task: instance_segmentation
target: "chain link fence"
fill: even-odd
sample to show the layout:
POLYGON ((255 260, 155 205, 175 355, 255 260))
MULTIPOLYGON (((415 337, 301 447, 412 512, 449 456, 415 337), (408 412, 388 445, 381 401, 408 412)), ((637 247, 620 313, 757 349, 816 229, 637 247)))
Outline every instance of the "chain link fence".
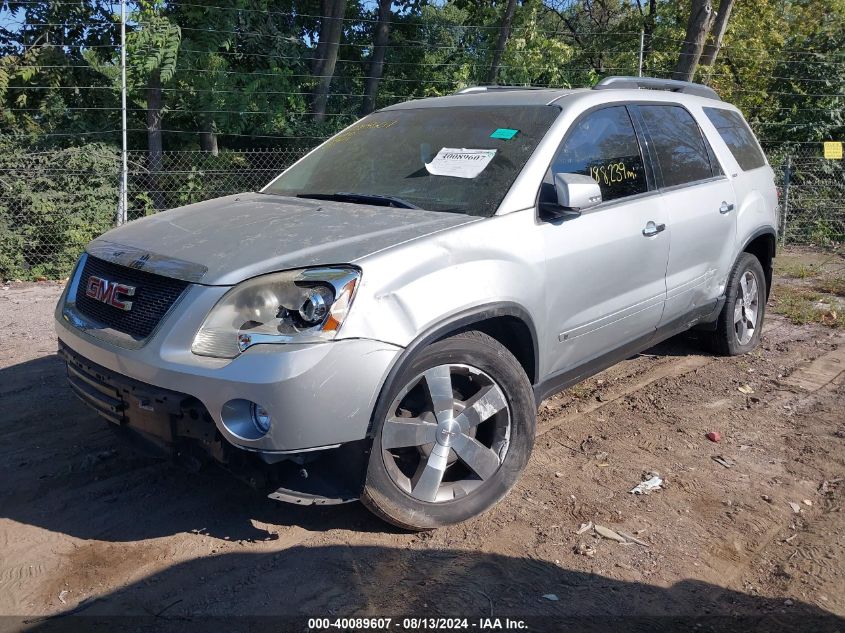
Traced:
POLYGON ((769 153, 769 159, 776 173, 776 181, 780 190, 781 212, 780 240, 782 244, 813 244, 825 247, 832 247, 845 242, 845 160, 824 158, 821 142, 793 147, 783 147, 769 153))
MULTIPOLYGON (((112 145, 96 144, 42 152, 0 141, 0 279, 15 280, 60 279, 66 277, 87 242, 116 225, 120 175, 120 154, 112 145)), ((261 187, 305 153, 306 147, 294 149, 259 149, 248 151, 222 151, 216 154, 193 151, 165 152, 160 157, 160 170, 150 172, 147 151, 129 152, 129 220, 136 219, 162 210, 261 187)), ((787 243, 810 243, 831 247, 845 242, 845 162, 823 158, 821 142, 797 146, 770 148, 768 152, 780 190, 782 210, 781 240, 787 243)))

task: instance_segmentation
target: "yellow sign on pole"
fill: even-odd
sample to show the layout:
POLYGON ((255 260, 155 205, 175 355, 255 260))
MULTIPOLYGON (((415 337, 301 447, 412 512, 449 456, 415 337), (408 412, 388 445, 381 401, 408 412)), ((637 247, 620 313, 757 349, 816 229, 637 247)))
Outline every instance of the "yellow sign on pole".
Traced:
POLYGON ((843 156, 843 142, 829 141, 824 142, 824 159, 842 160, 843 156))

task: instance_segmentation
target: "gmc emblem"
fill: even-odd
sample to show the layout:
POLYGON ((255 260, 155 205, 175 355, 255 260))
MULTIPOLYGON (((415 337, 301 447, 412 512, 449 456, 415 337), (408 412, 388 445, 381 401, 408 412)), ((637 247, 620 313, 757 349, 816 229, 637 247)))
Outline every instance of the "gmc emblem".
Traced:
POLYGON ((121 299, 119 295, 126 297, 134 296, 136 291, 135 287, 116 282, 111 282, 105 279, 95 276, 89 276, 86 288, 86 296, 93 299, 121 310, 128 311, 132 309, 132 301, 126 301, 121 299))

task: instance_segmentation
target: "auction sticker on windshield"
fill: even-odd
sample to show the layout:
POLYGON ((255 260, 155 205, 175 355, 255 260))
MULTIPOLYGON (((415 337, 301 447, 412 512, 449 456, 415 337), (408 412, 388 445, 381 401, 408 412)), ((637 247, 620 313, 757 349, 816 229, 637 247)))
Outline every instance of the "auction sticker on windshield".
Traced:
POLYGON ((496 155, 497 150, 489 149, 442 148, 430 163, 425 164, 426 169, 430 175, 445 176, 470 179, 476 177, 486 168, 496 155))

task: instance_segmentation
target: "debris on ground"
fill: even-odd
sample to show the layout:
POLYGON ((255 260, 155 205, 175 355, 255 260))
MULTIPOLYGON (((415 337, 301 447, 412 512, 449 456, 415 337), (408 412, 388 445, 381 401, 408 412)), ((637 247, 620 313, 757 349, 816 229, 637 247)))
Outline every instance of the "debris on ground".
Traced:
POLYGON ((795 514, 800 514, 801 510, 801 508, 799 504, 795 502, 788 502, 789 505, 792 509, 795 514))
POLYGON ((66 597, 69 593, 68 590, 63 590, 59 593, 58 598, 62 604, 67 604, 66 597))
POLYGON ((734 465, 732 461, 720 455, 712 456, 712 460, 726 468, 730 468, 734 465))
POLYGON ((596 524, 594 527, 595 532, 601 537, 621 543, 627 543, 628 541, 623 537, 615 531, 603 526, 596 524))
POLYGON ((576 531, 576 535, 580 535, 589 530, 593 528, 593 524, 592 521, 589 521, 585 523, 582 523, 576 531))
POLYGON ((559 601, 559 599, 557 595, 549 593, 550 594, 544 594, 542 597, 547 600, 552 601, 559 601))
POLYGON ((706 434, 706 438, 711 441, 717 443, 721 441, 721 436, 719 432, 717 431, 711 431, 706 434))
POLYGON ((762 500, 768 503, 772 503, 772 498, 769 496, 764 494, 764 495, 761 496, 762 500))
POLYGON ((639 539, 632 535, 625 532, 619 531, 618 534, 624 538, 628 542, 634 543, 646 547, 650 547, 649 544, 639 539))
POLYGON ((737 388, 739 389, 737 390, 744 394, 749 395, 754 393, 754 391, 748 384, 744 384, 737 388))
POLYGON ((812 500, 808 499, 804 499, 803 502, 804 505, 808 506, 812 506, 813 504, 812 500))
POLYGON ((835 491, 842 479, 838 478, 833 480, 824 480, 820 485, 818 489, 818 493, 822 495, 826 495, 831 494, 835 491))
POLYGON ((652 491, 661 489, 663 482, 663 480, 658 473, 650 473, 650 477, 630 490, 630 494, 641 495, 649 494, 652 491))
POLYGON ((589 558, 593 558, 596 554, 596 550, 594 546, 589 544, 586 544, 582 542, 578 542, 576 546, 574 547, 574 551, 576 554, 585 556, 589 558))

